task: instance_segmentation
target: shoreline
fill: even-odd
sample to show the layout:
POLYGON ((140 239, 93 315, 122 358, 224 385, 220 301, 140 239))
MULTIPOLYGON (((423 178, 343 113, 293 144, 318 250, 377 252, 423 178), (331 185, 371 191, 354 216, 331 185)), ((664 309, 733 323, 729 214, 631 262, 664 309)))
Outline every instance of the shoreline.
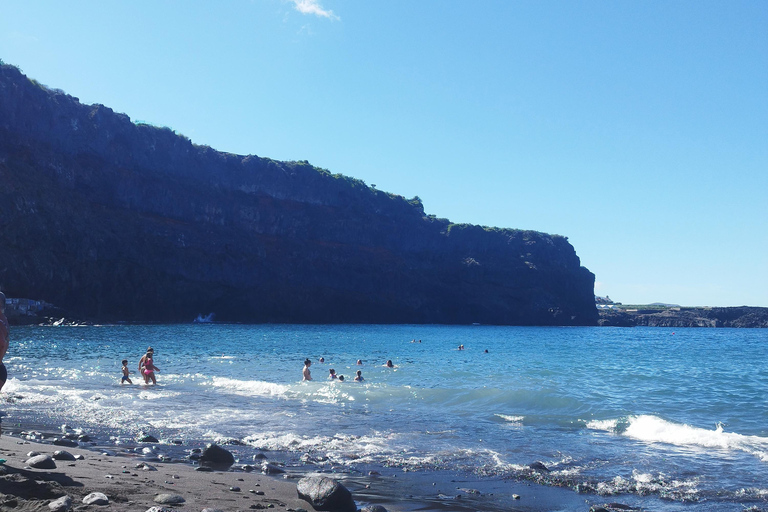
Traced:
POLYGON ((283 475, 266 475, 259 471, 244 471, 242 462, 222 470, 198 471, 197 466, 189 461, 175 459, 164 461, 145 456, 125 446, 108 449, 98 445, 60 446, 47 442, 49 438, 29 440, 16 431, 0 436, 0 458, 7 460, 0 468, 0 510, 49 510, 47 504, 66 495, 72 498, 71 510, 83 506, 83 498, 94 492, 103 493, 109 500, 108 511, 130 512, 163 506, 153 500, 160 494, 180 495, 186 501, 179 505, 164 505, 173 510, 243 510, 266 509, 293 512, 316 510, 297 495, 296 484, 301 477, 312 475, 326 476, 340 482, 350 490, 359 509, 377 504, 390 512, 443 511, 448 512, 501 511, 542 512, 548 510, 590 511, 590 507, 612 501, 604 497, 577 493, 572 490, 516 480, 464 478, 450 472, 415 472, 392 467, 368 474, 323 470, 305 471, 287 466, 283 475), (30 451, 52 456, 56 451, 66 451, 81 460, 55 460, 56 469, 31 469, 27 463, 30 451))

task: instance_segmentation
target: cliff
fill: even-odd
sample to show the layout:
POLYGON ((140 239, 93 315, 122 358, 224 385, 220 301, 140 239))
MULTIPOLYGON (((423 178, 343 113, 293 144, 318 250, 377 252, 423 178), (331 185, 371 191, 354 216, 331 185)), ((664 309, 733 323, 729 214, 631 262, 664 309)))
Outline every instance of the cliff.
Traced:
POLYGON ((142 321, 190 321, 200 313, 215 312, 220 321, 266 322, 467 323, 537 325, 596 325, 597 319, 593 292, 594 276, 581 263, 565 237, 530 231, 459 225, 425 214, 419 198, 409 199, 367 187, 362 181, 335 174, 303 162, 282 162, 263 157, 228 154, 195 144, 167 128, 138 124, 102 105, 82 105, 78 99, 28 79, 16 67, 4 65, 0 67, 0 285, 9 296, 35 297, 90 319, 142 321))

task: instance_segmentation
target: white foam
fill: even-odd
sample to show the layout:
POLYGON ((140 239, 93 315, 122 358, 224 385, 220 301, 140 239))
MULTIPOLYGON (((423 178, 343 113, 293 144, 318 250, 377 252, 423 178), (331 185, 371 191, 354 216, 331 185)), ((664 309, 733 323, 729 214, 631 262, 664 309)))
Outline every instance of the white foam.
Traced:
POLYGON ((683 447, 695 447, 715 449, 730 451, 743 451, 756 456, 762 461, 768 462, 768 438, 757 436, 749 436, 736 433, 725 432, 722 425, 718 425, 712 430, 671 422, 653 415, 638 415, 620 419, 591 421, 586 424, 589 429, 607 431, 648 443, 663 443, 683 447))
POLYGON ((225 389, 230 392, 241 394, 248 396, 285 396, 287 392, 290 388, 285 385, 263 381, 249 380, 240 380, 223 377, 214 377, 212 380, 212 386, 225 389))
POLYGON ((512 423, 521 424, 524 419, 524 416, 515 416, 511 415, 499 414, 498 413, 494 415, 508 422, 512 423))

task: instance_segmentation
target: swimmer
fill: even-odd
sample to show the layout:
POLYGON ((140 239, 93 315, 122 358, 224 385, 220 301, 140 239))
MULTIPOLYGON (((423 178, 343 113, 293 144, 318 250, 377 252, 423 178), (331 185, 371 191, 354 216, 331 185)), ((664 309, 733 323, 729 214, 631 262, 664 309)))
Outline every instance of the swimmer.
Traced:
POLYGON ((122 372, 121 385, 126 382, 127 382, 132 385, 132 382, 129 376, 128 360, 124 359, 123 361, 122 359, 122 372))
POLYGON ((383 366, 390 368, 394 368, 395 366, 392 361, 393 360, 387 360, 385 364, 383 366))
POLYGON ((339 375, 338 380, 340 381, 338 382, 342 382, 344 381, 344 377, 343 375, 339 375))
POLYGON ((358 359, 356 363, 357 365, 361 365, 363 364, 362 360, 358 359))
POLYGON ((309 359, 305 359, 304 365, 305 363, 305 365, 302 371, 303 378, 302 381, 311 381, 312 379, 310 370, 311 362, 309 359))
POLYGON ((328 379, 330 380, 334 380, 338 378, 336 374, 336 373, 335 369, 331 368, 330 370, 329 368, 329 375, 328 379))
POLYGON ((363 382, 364 380, 364 379, 361 374, 361 370, 357 370, 356 375, 356 376, 354 379, 354 381, 359 382, 363 382))
POLYGON ((319 363, 324 363, 325 359, 324 361, 324 357, 321 356, 319 359, 319 363))

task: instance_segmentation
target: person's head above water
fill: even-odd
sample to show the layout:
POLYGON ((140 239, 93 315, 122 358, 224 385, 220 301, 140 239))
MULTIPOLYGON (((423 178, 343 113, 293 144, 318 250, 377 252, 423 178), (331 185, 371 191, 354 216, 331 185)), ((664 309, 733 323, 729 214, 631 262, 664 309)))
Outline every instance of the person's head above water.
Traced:
POLYGON ((387 363, 386 361, 385 366, 389 367, 393 367, 394 366, 392 360, 387 360, 387 363))
POLYGON ((311 364, 311 360, 309 359, 305 359, 304 363, 306 366, 310 366, 311 364))

